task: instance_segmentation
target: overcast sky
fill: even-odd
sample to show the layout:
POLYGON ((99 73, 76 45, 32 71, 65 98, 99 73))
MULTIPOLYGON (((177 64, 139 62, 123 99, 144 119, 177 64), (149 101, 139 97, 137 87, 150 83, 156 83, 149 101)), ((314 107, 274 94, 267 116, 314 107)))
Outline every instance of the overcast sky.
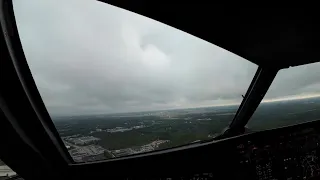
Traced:
MULTIPOLYGON (((257 66, 246 60, 214 45, 176 29, 142 16, 100 2, 90 1, 63 1, 59 3, 55 1, 31 0, 16 0, 14 4, 15 14, 22 43, 27 60, 38 88, 48 110, 51 115, 70 115, 93 114, 139 111, 221 105, 240 103, 255 73, 257 66)), ((307 66, 285 70, 279 74, 267 95, 266 99, 277 99, 285 97, 300 97, 318 93, 320 88, 320 63, 307 66)))

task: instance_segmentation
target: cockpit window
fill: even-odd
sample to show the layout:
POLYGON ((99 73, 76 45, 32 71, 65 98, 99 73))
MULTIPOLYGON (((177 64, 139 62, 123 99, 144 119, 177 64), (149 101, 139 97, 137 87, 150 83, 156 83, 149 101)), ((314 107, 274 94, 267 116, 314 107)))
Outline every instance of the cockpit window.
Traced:
POLYGON ((312 63, 314 64, 309 64, 290 68, 279 71, 262 102, 259 106, 249 122, 247 127, 251 130, 261 130, 275 128, 310 121, 320 120, 320 63, 312 63))
POLYGON ((39 91, 47 109, 67 149, 76 162, 93 161, 147 152, 160 149, 174 147, 210 138, 221 132, 232 120, 257 69, 256 65, 234 54, 189 34, 143 16, 101 2, 89 1, 65 1, 61 4, 54 1, 33 1, 13 1, 18 30, 26 58, 39 91))

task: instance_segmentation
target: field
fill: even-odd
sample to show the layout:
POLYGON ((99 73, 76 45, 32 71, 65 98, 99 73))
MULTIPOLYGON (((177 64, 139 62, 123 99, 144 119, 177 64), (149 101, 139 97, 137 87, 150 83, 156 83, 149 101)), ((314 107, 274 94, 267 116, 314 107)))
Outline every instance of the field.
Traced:
MULTIPOLYGON (((133 148, 140 147, 156 140, 170 140, 156 148, 168 148, 190 143, 195 141, 209 139, 221 132, 232 120, 237 110, 237 106, 224 106, 222 107, 214 107, 186 109, 145 112, 99 115, 91 116, 54 117, 52 118, 61 136, 64 137, 75 135, 82 136, 91 136, 99 138, 101 140, 95 143, 100 146, 109 151, 128 148, 133 148)), ((247 125, 251 131, 258 131, 266 129, 274 128, 320 119, 320 98, 308 98, 310 99, 295 100, 265 103, 262 103, 258 108, 247 125)))

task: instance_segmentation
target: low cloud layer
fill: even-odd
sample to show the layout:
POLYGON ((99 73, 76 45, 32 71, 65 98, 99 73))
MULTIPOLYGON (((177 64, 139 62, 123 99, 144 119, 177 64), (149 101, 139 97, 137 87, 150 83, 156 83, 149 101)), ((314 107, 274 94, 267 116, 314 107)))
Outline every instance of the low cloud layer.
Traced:
MULTIPOLYGON (((214 45, 176 29, 142 16, 100 2, 90 1, 70 1, 64 2, 32 0, 33 1, 14 1, 14 9, 21 40, 27 60, 39 90, 48 110, 51 115, 70 115, 93 114, 138 111, 220 105, 240 103, 255 73, 257 66, 246 60, 214 45)), ((266 98, 280 98, 284 96, 297 96, 319 92, 320 86, 319 76, 320 64, 315 64, 307 66, 289 69, 279 73, 266 98)))

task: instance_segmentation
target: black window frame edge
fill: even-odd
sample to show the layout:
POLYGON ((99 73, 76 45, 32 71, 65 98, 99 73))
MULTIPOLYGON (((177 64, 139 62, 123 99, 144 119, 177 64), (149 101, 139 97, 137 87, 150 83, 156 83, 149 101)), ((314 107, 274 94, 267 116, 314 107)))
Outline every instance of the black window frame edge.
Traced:
MULTIPOLYGON (((15 81, 22 83, 17 88, 22 91, 23 89, 24 103, 34 110, 30 112, 30 117, 34 117, 36 118, 28 121, 33 122, 28 125, 22 122, 18 122, 28 138, 32 141, 33 146, 41 153, 45 160, 48 160, 54 164, 64 166, 62 168, 76 169, 72 167, 77 167, 85 165, 93 165, 95 166, 112 162, 123 162, 123 160, 131 159, 133 162, 135 157, 145 157, 153 154, 157 155, 172 151, 164 151, 144 154, 127 157, 89 163, 71 164, 72 160, 71 156, 67 151, 47 111, 35 84, 34 82, 23 52, 15 19, 11 0, 3 0, 1 3, 1 25, 6 29, 2 29, 5 36, 5 38, 12 61, 9 65, 13 67, 17 70, 14 75, 15 81), (43 136, 35 137, 33 132, 29 131, 35 131, 38 136, 41 132, 43 136), (44 151, 50 147, 53 147, 48 154, 44 151), (30 124, 34 125, 30 130, 30 124), (18 61, 20 60, 25 62, 18 61)), ((258 67, 256 74, 247 91, 244 99, 239 107, 235 117, 230 126, 230 129, 237 127, 236 129, 246 124, 257 107, 260 103, 266 91, 268 90, 270 83, 263 85, 264 82, 260 80, 265 78, 272 82, 273 79, 279 69, 273 69, 258 67), (252 113, 250 114, 244 109, 251 108, 252 113), (259 82, 260 82, 260 88, 255 90, 254 89, 259 82), (250 100, 251 99, 260 96, 262 97, 254 101, 250 100), (247 118, 240 119, 240 115, 242 116, 247 115, 247 118), (251 107, 250 106, 256 103, 256 106, 251 107)), ((15 108, 12 103, 8 103, 11 97, 10 94, 4 94, 9 92, 8 88, 6 92, 1 90, 1 96, 4 97, 4 101, 7 103, 10 110, 14 110, 15 108), (10 95, 8 97, 4 95, 10 95)), ((16 113, 12 112, 16 117, 16 113)))
POLYGON ((234 119, 230 125, 230 129, 236 129, 244 127, 247 123, 264 97, 266 93, 271 85, 279 70, 279 69, 270 68, 266 67, 262 68, 263 67, 259 68, 255 77, 252 82, 240 107, 238 110, 234 119))
POLYGON ((26 136, 31 139, 33 146, 36 147, 39 152, 41 152, 43 157, 54 165, 61 166, 66 168, 67 164, 73 162, 71 157, 67 150, 54 125, 46 109, 33 79, 26 60, 24 54, 20 40, 16 22, 14 14, 13 5, 11 0, 1 0, 1 12, 0 16, 2 31, 6 45, 5 52, 7 50, 8 58, 2 58, 2 73, 7 77, 1 76, 1 84, 2 82, 1 94, 7 107, 16 117, 17 121, 16 121, 23 130, 26 136), (16 100, 17 96, 21 96, 19 102, 11 100, 16 100), (29 119, 23 119, 23 116, 29 119))
POLYGON ((278 68, 267 67, 263 67, 259 66, 255 75, 247 91, 245 96, 238 109, 233 119, 228 127, 224 131, 221 135, 216 136, 214 139, 216 140, 225 138, 239 135, 245 133, 246 131, 245 127, 248 122, 255 111, 260 104, 272 83, 277 74, 280 69, 278 68))

